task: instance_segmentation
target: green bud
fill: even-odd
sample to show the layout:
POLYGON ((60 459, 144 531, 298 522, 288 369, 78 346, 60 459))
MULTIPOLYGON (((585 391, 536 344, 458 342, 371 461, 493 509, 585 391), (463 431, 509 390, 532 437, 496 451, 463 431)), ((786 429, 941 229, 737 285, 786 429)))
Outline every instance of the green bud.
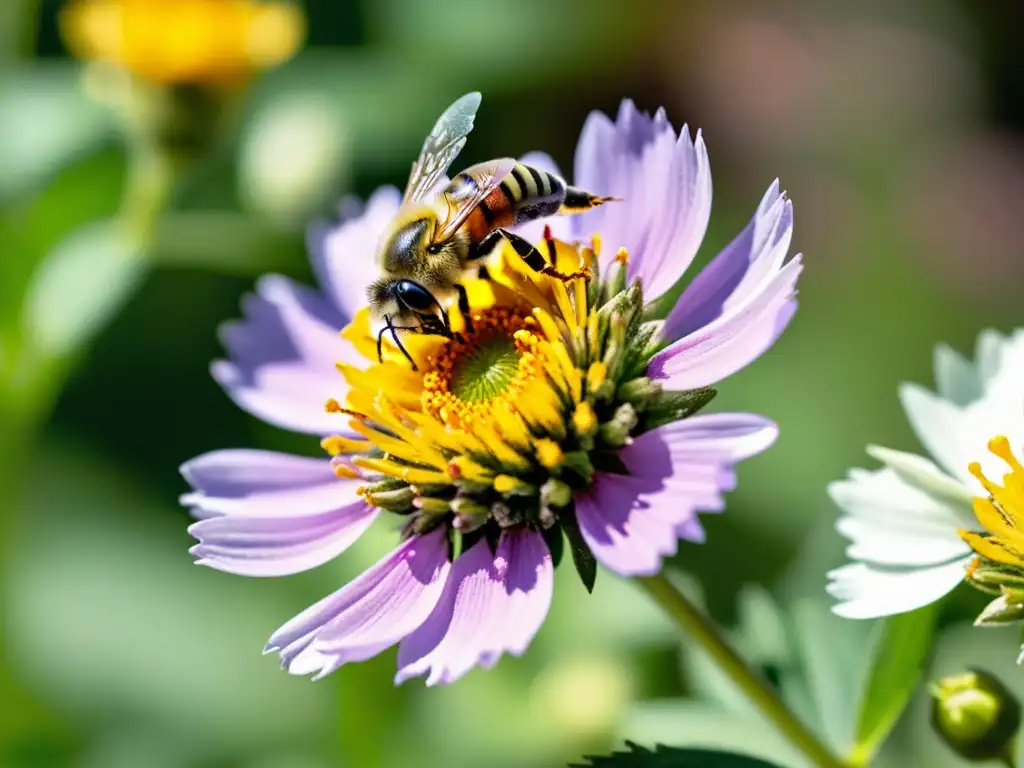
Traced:
POLYGON ((372 485, 368 488, 364 498, 372 505, 392 511, 402 511, 408 509, 413 503, 415 496, 413 489, 407 485, 397 488, 389 488, 383 483, 372 485))
POLYGON ((631 432, 635 429, 638 421, 637 413, 633 406, 628 403, 624 403, 619 406, 611 420, 602 424, 599 429, 599 435, 602 442, 608 446, 619 447, 626 445, 629 440, 631 432))
POLYGON ((451 500, 432 497, 420 496, 413 501, 413 505, 427 515, 443 515, 448 513, 451 509, 451 500))
POLYGON ((451 508, 455 513, 454 527, 463 533, 468 533, 476 530, 485 524, 490 518, 491 514, 489 508, 469 497, 456 497, 450 504, 451 508))
POLYGON ((965 674, 947 677, 934 684, 931 691, 933 698, 931 718, 933 728, 954 752, 969 761, 982 761, 1003 757, 1010 748, 1020 723, 1021 713, 1019 702, 996 678, 980 670, 972 670, 965 674))
POLYGON ((661 384, 650 380, 646 377, 639 377, 623 383, 619 388, 617 394, 618 399, 629 403, 641 411, 650 398, 662 391, 661 384))
POLYGON ((580 477, 585 483, 589 484, 593 478, 594 468, 587 453, 583 451, 572 451, 565 454, 562 461, 562 468, 570 470, 580 477))
POLYGON ((627 283, 627 279, 628 259, 617 257, 611 266, 610 273, 604 285, 604 289, 602 297, 605 301, 609 301, 616 297, 626 289, 627 283))
POLYGON ((1024 590, 1024 573, 1017 567, 987 561, 983 561, 975 567, 968 569, 966 579, 970 584, 980 590, 994 594, 1002 594, 1006 588, 1018 590, 1024 590))
POLYGON ((563 507, 569 504, 572 499, 572 489, 565 483, 555 478, 550 478, 545 482, 540 491, 541 502, 543 506, 550 506, 563 507))
POLYGON ((975 626, 985 627, 1000 626, 1016 623, 1024 620, 1024 606, 1020 601, 1024 595, 1018 590, 1007 590, 999 597, 988 604, 974 622, 975 626))

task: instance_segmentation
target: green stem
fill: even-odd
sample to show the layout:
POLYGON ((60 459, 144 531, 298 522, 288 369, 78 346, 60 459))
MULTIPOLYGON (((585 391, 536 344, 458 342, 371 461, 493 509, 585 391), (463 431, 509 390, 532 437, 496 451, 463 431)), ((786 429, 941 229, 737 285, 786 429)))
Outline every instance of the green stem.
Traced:
POLYGON ((742 690, 747 697, 778 730, 818 768, 846 768, 845 764, 810 730, 795 716, 779 697, 771 685, 749 666, 707 617, 693 606, 689 600, 674 586, 663 573, 652 577, 639 577, 638 581, 681 629, 699 644, 725 674, 742 690))

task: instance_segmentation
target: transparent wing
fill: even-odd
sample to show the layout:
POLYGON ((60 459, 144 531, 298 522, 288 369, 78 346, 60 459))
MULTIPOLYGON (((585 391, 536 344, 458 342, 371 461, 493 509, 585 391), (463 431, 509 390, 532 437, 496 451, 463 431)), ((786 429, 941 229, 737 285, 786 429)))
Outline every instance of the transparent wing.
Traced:
POLYGON ((501 158, 472 166, 461 172, 458 177, 467 177, 471 180, 462 184, 453 184, 445 194, 448 204, 448 215, 433 236, 433 242, 444 242, 454 234, 470 214, 493 190, 497 188, 515 166, 517 161, 511 158, 501 158))
POLYGON ((482 99, 480 92, 473 92, 463 96, 451 105, 441 116, 425 140, 420 155, 413 165, 409 180, 403 198, 403 202, 417 201, 421 199, 436 186, 466 143, 466 138, 473 128, 474 119, 482 99))

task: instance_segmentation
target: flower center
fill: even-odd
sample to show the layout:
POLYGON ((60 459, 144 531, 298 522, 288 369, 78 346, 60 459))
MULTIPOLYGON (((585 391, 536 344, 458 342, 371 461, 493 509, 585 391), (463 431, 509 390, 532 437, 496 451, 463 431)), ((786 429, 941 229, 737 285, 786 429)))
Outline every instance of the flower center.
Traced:
POLYGON ((460 428, 480 419, 486 419, 498 400, 514 400, 543 369, 534 351, 539 341, 535 321, 520 310, 503 307, 492 307, 475 314, 472 319, 472 329, 448 341, 437 356, 430 360, 432 369, 424 375, 421 402, 425 411, 449 426, 460 428))

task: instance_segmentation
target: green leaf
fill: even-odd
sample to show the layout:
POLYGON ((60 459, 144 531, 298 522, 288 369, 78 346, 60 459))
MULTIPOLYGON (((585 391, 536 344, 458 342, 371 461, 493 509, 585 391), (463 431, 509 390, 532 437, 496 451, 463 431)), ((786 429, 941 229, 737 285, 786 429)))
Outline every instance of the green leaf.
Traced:
POLYGON ((97 222, 77 230, 57 246, 39 265, 29 287, 25 310, 24 324, 29 341, 37 352, 48 358, 63 358, 89 340, 111 320, 133 295, 145 272, 144 263, 139 257, 138 249, 131 246, 126 237, 112 222, 97 222))
POLYGON ((658 745, 652 750, 627 741, 628 752, 616 752, 606 756, 586 756, 587 763, 571 764, 568 768, 778 768, 760 759, 734 753, 699 749, 684 749, 658 745))
POLYGON ((880 637, 875 647, 859 708, 854 745, 849 756, 850 762, 855 765, 867 765, 897 722, 921 677, 925 661, 930 650, 937 613, 937 606, 933 604, 912 612, 890 617, 885 620, 880 637))
POLYGON ((561 523, 569 543, 574 564, 582 582, 588 593, 592 593, 597 573, 597 563, 591 551, 583 538, 578 526, 574 510, 568 510, 560 514, 561 523))
POLYGON ((93 101, 81 90, 79 79, 79 67, 67 64, 37 64, 16 70, 0 83, 0 199, 19 197, 42 184, 65 164, 80 155, 95 149, 114 135, 112 118, 109 110, 93 101))

